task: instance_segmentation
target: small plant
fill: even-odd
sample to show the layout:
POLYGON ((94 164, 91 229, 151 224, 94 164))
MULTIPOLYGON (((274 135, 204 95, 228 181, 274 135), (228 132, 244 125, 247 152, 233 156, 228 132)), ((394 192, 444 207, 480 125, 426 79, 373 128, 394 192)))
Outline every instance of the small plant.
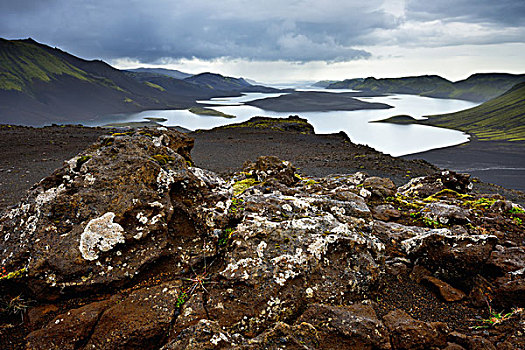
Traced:
POLYGON ((19 270, 11 272, 8 273, 5 268, 6 267, 2 267, 0 270, 0 280, 9 279, 14 279, 23 277, 27 270, 26 268, 23 268, 19 270))
POLYGON ((518 308, 514 309, 510 312, 505 314, 502 312, 498 313, 492 310, 489 304, 489 308, 490 316, 486 319, 482 319, 483 325, 475 326, 470 328, 476 329, 480 329, 493 327, 509 319, 517 313, 523 312, 523 308, 518 308))
POLYGON ((516 225, 521 225, 523 224, 523 220, 521 218, 517 217, 513 217, 512 220, 516 225))
POLYGON ((494 199, 482 197, 476 200, 470 201, 465 201, 465 205, 469 206, 476 209, 487 209, 491 207, 496 201, 496 199, 494 199))
POLYGON ((433 220, 427 217, 423 217, 422 219, 425 226, 433 228, 438 228, 444 226, 438 222, 439 221, 433 220))
POLYGON ((224 230, 224 234, 219 238, 218 243, 219 246, 223 246, 227 245, 232 236, 235 231, 235 229, 233 228, 227 228, 224 230))
POLYGON ((0 314, 15 315, 20 315, 23 322, 23 317, 26 310, 30 307, 30 302, 23 299, 21 295, 12 298, 2 299, 0 305, 0 314))
MULTIPOLYGON (((175 306, 180 309, 183 305, 195 292, 199 287, 203 290, 203 300, 206 300, 207 300, 209 292, 204 285, 207 284, 213 284, 218 283, 210 281, 210 277, 208 275, 208 268, 212 266, 215 261, 214 259, 208 266, 206 260, 206 256, 203 251, 204 267, 201 273, 197 273, 191 265, 190 267, 194 275, 194 278, 182 278, 182 280, 192 282, 192 284, 188 288, 181 290, 183 291, 179 294, 175 303, 175 306)), ((206 307, 206 301, 205 301, 203 305, 205 311, 209 319, 208 311, 206 307)), ((206 247, 206 242, 204 242, 204 247, 206 247)))
POLYGON ((185 302, 186 302, 188 298, 188 294, 184 291, 182 291, 177 298, 175 305, 175 307, 180 309, 185 302))
POLYGON ((524 211, 522 208, 515 206, 517 207, 514 207, 508 211, 511 214, 516 214, 525 213, 525 209, 524 211))
POLYGON ((243 199, 235 197, 233 197, 232 200, 229 210, 229 212, 234 214, 244 209, 243 205, 244 201, 243 199))

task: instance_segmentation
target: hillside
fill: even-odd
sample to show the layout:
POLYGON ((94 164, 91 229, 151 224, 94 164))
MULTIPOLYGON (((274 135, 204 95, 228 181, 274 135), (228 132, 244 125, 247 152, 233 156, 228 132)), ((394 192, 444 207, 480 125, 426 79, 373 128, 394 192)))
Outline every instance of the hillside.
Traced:
POLYGON ((328 89, 350 89, 383 93, 415 94, 429 97, 462 99, 477 102, 483 102, 500 95, 516 84, 525 81, 525 74, 517 75, 502 73, 481 73, 475 74, 466 79, 461 81, 453 82, 435 75, 418 76, 414 77, 390 78, 377 79, 373 77, 362 79, 350 79, 333 83, 327 86, 328 89))
POLYGON ((236 96, 242 92, 274 92, 279 90, 258 86, 253 86, 244 80, 206 73, 187 80, 180 80, 157 72, 130 72, 117 70, 101 60, 87 61, 60 50, 38 43, 31 39, 21 40, 8 40, 0 39, 0 123, 40 126, 53 123, 77 123, 110 114, 134 112, 151 109, 180 109, 198 105, 195 100, 226 96, 236 96))
POLYGON ((272 88, 259 85, 253 85, 251 84, 243 78, 237 78, 229 77, 218 74, 206 72, 206 73, 197 74, 183 80, 184 81, 206 88, 218 91, 258 92, 269 93, 279 92, 279 89, 272 88))
POLYGON ((164 108, 179 108, 193 104, 194 99, 166 93, 133 78, 101 61, 86 61, 55 48, 40 44, 30 39, 10 41, 1 39, 0 44, 0 122, 30 125, 41 125, 53 122, 74 122, 93 118, 99 115, 121 112, 129 112, 147 109, 164 108))
POLYGON ((159 68, 138 68, 134 69, 130 69, 126 70, 129 72, 140 73, 149 73, 167 76, 177 79, 184 79, 192 76, 192 74, 190 74, 176 70, 159 68))
POLYGON ((475 135, 479 140, 516 141, 525 141, 525 83, 520 83, 515 86, 502 95, 473 108, 454 113, 442 115, 430 116, 428 121, 422 123, 438 126, 456 129, 475 135))

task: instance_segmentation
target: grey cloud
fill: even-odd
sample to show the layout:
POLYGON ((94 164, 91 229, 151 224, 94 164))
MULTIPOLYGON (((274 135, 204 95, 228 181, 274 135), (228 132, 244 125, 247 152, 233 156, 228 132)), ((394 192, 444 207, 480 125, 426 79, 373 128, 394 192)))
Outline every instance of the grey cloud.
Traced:
POLYGON ((521 0, 422 0, 408 0, 406 6, 407 16, 414 19, 428 20, 437 19, 452 21, 471 22, 485 22, 498 24, 508 26, 522 26, 525 21, 525 1, 521 0))
POLYGON ((0 17, 0 35, 10 37, 31 37, 85 57, 110 59, 120 57, 132 57, 149 63, 163 57, 212 59, 220 57, 239 58, 256 60, 315 61, 313 60, 344 61, 371 56, 368 52, 353 48, 363 36, 379 27, 388 29, 392 24, 391 16, 375 8, 381 4, 375 0, 366 5, 337 7, 337 2, 300 1, 283 5, 281 1, 270 1, 264 5, 250 1, 232 0, 220 2, 198 1, 126 1, 122 0, 106 1, 96 0, 87 2, 76 0, 49 0, 37 10, 28 6, 28 1, 4 9, 0 17), (323 2, 327 9, 322 12, 323 2))
MULTIPOLYGON (((164 58, 178 59, 194 57, 207 60, 223 57, 267 61, 279 60, 304 62, 321 61, 338 62, 370 57, 370 53, 357 47, 392 44, 405 45, 421 41, 417 36, 420 32, 403 30, 403 22, 429 21, 436 18, 470 22, 490 22, 504 30, 506 25, 516 23, 523 14, 523 1, 465 0, 408 0, 405 18, 397 18, 381 9, 383 1, 297 0, 293 1, 271 0, 260 1, 246 0, 147 0, 19 0, 0 3, 0 36, 11 38, 29 37, 87 58, 114 59, 124 57, 135 58, 143 62, 157 62, 164 58)), ((453 34, 445 40, 455 40, 453 34)), ((446 41, 437 45, 447 45, 446 41)))

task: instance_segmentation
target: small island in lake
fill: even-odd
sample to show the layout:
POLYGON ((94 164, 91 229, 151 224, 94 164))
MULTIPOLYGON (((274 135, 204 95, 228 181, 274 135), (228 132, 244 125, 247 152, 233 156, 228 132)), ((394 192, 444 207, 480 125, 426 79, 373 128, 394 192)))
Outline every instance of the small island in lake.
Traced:
POLYGON ((251 105, 266 110, 278 112, 316 112, 340 110, 343 111, 349 111, 367 109, 388 109, 393 107, 387 104, 366 102, 355 98, 356 97, 374 97, 383 95, 371 93, 366 94, 360 93, 336 93, 309 91, 300 91, 277 97, 267 98, 246 102, 246 105, 251 105))
POLYGON ((193 107, 188 109, 191 113, 202 116, 213 116, 227 118, 232 119, 237 117, 234 115, 227 114, 213 109, 198 107, 193 107))

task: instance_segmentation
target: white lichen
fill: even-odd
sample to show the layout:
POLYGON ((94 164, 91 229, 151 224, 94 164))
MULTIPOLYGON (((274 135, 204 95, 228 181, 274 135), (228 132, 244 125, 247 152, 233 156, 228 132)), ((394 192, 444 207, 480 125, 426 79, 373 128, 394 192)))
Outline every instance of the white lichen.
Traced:
POLYGON ((124 243, 125 241, 123 234, 124 230, 120 224, 112 222, 115 216, 114 212, 107 212, 107 213, 98 218, 92 219, 85 228, 81 236, 79 248, 83 258, 90 261, 98 259, 99 250, 104 252, 110 250, 119 243, 124 243))

